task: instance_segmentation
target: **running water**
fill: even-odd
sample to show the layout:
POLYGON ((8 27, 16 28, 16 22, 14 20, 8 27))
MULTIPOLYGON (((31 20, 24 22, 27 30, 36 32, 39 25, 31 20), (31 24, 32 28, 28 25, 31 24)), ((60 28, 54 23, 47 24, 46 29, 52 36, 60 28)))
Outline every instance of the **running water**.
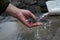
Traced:
POLYGON ((49 14, 47 13, 44 14, 38 17, 36 21, 38 21, 38 22, 46 16, 49 14))
POLYGON ((43 18, 49 15, 47 14, 49 13, 46 13, 42 15, 37 18, 36 21, 39 22, 40 21, 41 23, 41 20, 43 23, 41 27, 37 27, 35 35, 35 40, 47 40, 50 39, 46 36, 49 35, 47 33, 51 24, 51 22, 43 18), (42 21, 42 19, 45 20, 47 21, 45 22, 46 21, 42 21), (42 33, 42 34, 41 35, 41 33, 42 33), (46 34, 45 35, 45 33, 46 33, 46 34), (49 39, 47 39, 47 38, 48 38, 49 39))
POLYGON ((44 13, 44 14, 38 17, 35 18, 37 19, 33 19, 29 17, 28 21, 29 19, 29 21, 34 23, 35 22, 47 21, 43 19, 45 16, 48 16, 48 13, 44 13))

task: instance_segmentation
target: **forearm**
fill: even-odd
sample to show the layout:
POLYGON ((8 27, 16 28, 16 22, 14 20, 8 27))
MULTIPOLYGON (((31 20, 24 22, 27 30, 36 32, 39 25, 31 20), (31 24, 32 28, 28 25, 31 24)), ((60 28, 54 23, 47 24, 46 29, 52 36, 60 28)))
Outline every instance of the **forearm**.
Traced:
POLYGON ((0 0, 0 15, 4 12, 9 12, 7 14, 11 15, 12 16, 16 17, 17 13, 21 10, 19 9, 13 5, 7 0, 0 0))
POLYGON ((11 15, 12 16, 17 17, 17 13, 21 10, 19 9, 10 3, 6 10, 7 14, 11 15))

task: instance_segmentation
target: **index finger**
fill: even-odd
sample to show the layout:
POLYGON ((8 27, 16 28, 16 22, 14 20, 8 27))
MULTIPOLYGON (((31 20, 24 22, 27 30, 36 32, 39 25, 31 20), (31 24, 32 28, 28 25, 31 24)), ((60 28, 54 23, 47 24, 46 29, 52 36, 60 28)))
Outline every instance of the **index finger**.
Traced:
POLYGON ((29 12, 29 16, 33 18, 34 19, 36 19, 35 15, 31 12, 29 12))

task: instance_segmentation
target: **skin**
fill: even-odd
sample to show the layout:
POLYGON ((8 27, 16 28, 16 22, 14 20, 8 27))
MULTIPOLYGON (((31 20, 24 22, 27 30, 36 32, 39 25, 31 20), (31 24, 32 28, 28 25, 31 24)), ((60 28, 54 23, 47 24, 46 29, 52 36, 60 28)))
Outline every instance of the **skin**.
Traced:
POLYGON ((26 18, 31 17, 34 19, 36 18, 33 14, 33 13, 28 10, 22 9, 20 9, 11 4, 9 4, 6 10, 6 13, 7 11, 9 15, 15 17, 25 25, 30 28, 34 26, 35 27, 41 25, 43 23, 37 22, 33 23, 28 21, 26 18), (27 20, 27 21, 26 22, 26 20, 27 20))

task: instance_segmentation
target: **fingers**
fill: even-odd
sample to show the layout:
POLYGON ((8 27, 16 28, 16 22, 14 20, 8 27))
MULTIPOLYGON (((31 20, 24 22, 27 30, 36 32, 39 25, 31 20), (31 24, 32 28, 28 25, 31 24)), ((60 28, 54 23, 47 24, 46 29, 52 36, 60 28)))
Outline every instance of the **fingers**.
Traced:
POLYGON ((22 23, 28 27, 31 27, 33 25, 30 25, 28 21, 26 21, 25 17, 23 15, 19 15, 18 18, 22 23))
POLYGON ((30 22, 30 24, 34 27, 42 25, 42 23, 38 22, 34 23, 30 22))
POLYGON ((26 19, 25 18, 23 15, 19 15, 21 16, 18 16, 18 19, 25 25, 30 28, 33 27, 39 26, 43 23, 38 22, 34 23, 30 22, 26 19))
MULTIPOLYGON (((41 26, 43 24, 39 22, 32 23, 34 22, 30 22, 28 23, 32 26, 29 28, 34 27, 41 26)), ((27 19, 26 21, 28 21, 27 19)))
MULTIPOLYGON (((38 22, 34 23, 30 22, 30 26, 31 25, 34 27, 42 25, 42 23, 38 22)), ((30 15, 28 15, 34 19, 36 19, 36 18, 33 13, 29 12, 30 15)))
POLYGON ((33 18, 34 20, 36 18, 34 14, 30 12, 29 11, 29 16, 33 18))
POLYGON ((32 17, 34 20, 36 18, 34 14, 30 11, 28 10, 23 10, 25 9, 22 10, 25 16, 28 17, 32 17))
POLYGON ((31 25, 34 27, 42 25, 42 23, 38 22, 34 23, 31 25))

